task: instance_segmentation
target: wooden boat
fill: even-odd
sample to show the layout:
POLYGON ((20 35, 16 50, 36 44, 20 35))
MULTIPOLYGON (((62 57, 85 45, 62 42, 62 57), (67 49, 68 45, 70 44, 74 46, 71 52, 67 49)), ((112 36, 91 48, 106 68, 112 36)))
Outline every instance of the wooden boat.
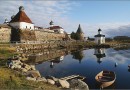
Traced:
POLYGON ((107 87, 111 85, 115 82, 116 78, 116 76, 115 72, 111 71, 101 71, 101 72, 97 74, 95 78, 97 82, 101 83, 100 84, 100 87, 103 88, 107 87))

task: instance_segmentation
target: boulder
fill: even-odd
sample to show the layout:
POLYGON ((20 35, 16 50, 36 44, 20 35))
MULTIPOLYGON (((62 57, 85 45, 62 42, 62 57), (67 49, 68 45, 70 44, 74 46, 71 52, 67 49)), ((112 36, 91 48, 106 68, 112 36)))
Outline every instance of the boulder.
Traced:
POLYGON ((31 68, 29 65, 25 64, 25 69, 30 70, 31 68))
POLYGON ((27 80, 36 81, 36 78, 28 77, 26 77, 27 80))
POLYGON ((37 80, 38 82, 43 81, 43 82, 47 82, 47 79, 43 77, 38 77, 37 80))
POLYGON ((29 76, 35 78, 41 77, 41 76, 38 70, 31 70, 26 72, 27 76, 29 76))
POLYGON ((89 90, 89 89, 88 85, 84 82, 78 79, 73 79, 69 81, 70 85, 71 90, 72 89, 85 90, 89 90))
POLYGON ((58 78, 56 78, 53 76, 47 76, 46 79, 51 79, 55 81, 55 82, 58 81, 58 78))
POLYGON ((21 67, 21 65, 15 65, 16 70, 17 69, 20 69, 21 67))
POLYGON ((32 70, 36 70, 35 65, 30 65, 30 67, 32 70))
POLYGON ((22 73, 23 72, 27 72, 28 70, 24 68, 21 68, 22 73))
POLYGON ((47 79, 47 82, 50 84, 54 85, 55 83, 56 82, 51 79, 47 79))
POLYGON ((70 86, 70 84, 65 80, 63 80, 59 79, 59 83, 62 87, 63 88, 69 88, 70 86))

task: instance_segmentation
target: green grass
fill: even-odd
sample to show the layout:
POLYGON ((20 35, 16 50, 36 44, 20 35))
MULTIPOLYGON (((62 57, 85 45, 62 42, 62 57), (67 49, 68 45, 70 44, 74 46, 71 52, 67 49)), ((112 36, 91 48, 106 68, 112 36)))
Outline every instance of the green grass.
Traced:
POLYGON ((57 86, 52 85, 42 82, 38 82, 30 81, 26 80, 26 77, 22 75, 21 74, 20 72, 16 71, 13 70, 6 67, 7 58, 14 56, 12 55, 17 55, 16 50, 15 52, 15 48, 11 48, 9 44, 3 45, 4 44, 0 44, 0 90, 5 90, 3 89, 15 90, 13 89, 19 90, 19 89, 23 90, 27 89, 26 90, 40 89, 45 90, 59 90, 59 88, 55 87, 57 86), (11 77, 13 78, 10 78, 11 77))
POLYGON ((30 81, 26 80, 26 77, 22 75, 20 75, 22 74, 18 72, 7 68, 5 67, 0 67, 0 88, 3 89, 8 89, 12 90, 17 89, 23 89, 21 90, 26 89, 32 89, 30 90, 35 89, 41 89, 42 88, 44 90, 60 90, 60 89, 53 85, 48 84, 43 82, 38 82, 30 81), (10 78, 11 77, 13 78, 10 78))

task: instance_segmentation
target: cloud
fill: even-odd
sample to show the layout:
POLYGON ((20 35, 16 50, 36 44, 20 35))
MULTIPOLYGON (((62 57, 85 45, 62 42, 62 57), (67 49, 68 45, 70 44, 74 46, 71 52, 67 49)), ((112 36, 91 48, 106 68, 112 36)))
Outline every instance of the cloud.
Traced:
POLYGON ((55 0, 53 1, 31 1, 33 0, 26 1, 22 0, 14 1, 13 0, 9 1, 3 1, 5 0, 1 1, 0 2, 0 23, 3 23, 5 18, 6 18, 10 21, 12 15, 13 15, 17 14, 19 6, 24 6, 26 14, 27 14, 36 26, 49 27, 49 23, 52 19, 53 20, 55 25, 57 25, 61 26, 69 33, 73 32, 71 31, 76 31, 78 27, 78 24, 81 24, 82 29, 85 34, 85 36, 94 37, 95 34, 97 34, 97 31, 100 27, 102 30, 103 34, 105 34, 107 38, 108 37, 109 37, 117 35, 130 35, 130 31, 129 28, 130 22, 126 22, 124 23, 120 22, 108 23, 98 23, 92 24, 81 22, 78 21, 78 20, 74 22, 68 15, 73 13, 73 9, 76 9, 76 7, 81 7, 81 6, 80 2, 66 0, 60 1, 55 0))

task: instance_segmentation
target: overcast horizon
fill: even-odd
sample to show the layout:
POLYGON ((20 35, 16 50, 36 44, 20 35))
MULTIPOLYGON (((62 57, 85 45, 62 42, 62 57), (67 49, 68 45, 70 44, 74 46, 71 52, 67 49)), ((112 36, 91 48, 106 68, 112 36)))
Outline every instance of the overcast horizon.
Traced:
POLYGON ((61 1, 57 0, 53 1, 52 0, 48 1, 31 1, 33 0, 25 1, 26 0, 17 1, 13 0, 9 1, 3 1, 0 1, 0 24, 2 24, 6 18, 10 21, 12 15, 16 15, 17 14, 19 10, 19 6, 24 6, 25 10, 25 13, 29 16, 32 21, 36 26, 40 26, 44 28, 50 27, 49 26, 49 22, 52 20, 54 23, 54 25, 58 25, 64 28, 64 29, 67 33, 71 33, 72 31, 76 32, 77 29, 79 24, 80 24, 82 29, 85 34, 86 37, 93 37, 97 34, 97 30, 100 28, 102 29, 102 33, 107 37, 120 36, 130 36, 130 5, 130 1, 90 1, 88 0, 80 1, 72 0, 74 1, 65 0, 61 1))

